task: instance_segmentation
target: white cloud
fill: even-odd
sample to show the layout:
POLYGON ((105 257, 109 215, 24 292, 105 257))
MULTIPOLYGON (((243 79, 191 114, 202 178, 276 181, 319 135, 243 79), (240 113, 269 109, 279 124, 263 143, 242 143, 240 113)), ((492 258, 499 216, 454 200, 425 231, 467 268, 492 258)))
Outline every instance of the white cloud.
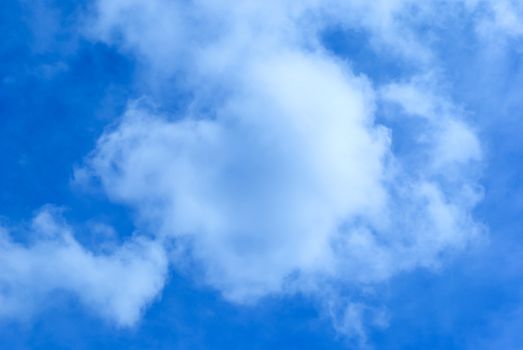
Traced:
POLYGON ((476 26, 479 34, 488 39, 495 41, 503 40, 509 38, 520 38, 523 34, 523 5, 520 1, 514 0, 470 0, 465 2, 469 8, 478 18, 476 26))
MULTIPOLYGON (((380 97, 383 102, 398 106, 405 115, 414 117, 423 118, 425 123, 429 126, 430 135, 419 135, 418 142, 426 145, 426 149, 429 151, 430 165, 434 167, 433 172, 439 170, 444 173, 449 171, 452 167, 465 164, 470 166, 470 163, 480 161, 482 157, 480 143, 473 130, 460 116, 464 113, 446 98, 437 94, 437 87, 433 86, 427 77, 416 77, 407 82, 394 83, 383 86, 380 91, 380 97)), ((395 113, 396 117, 402 117, 402 113, 395 113)))
POLYGON ((24 318, 40 309, 55 292, 71 293, 95 314, 99 314, 121 326, 132 326, 138 321, 146 305, 150 303, 162 289, 166 277, 167 267, 167 259, 163 247, 157 241, 136 237, 124 245, 107 254, 96 254, 85 249, 75 240, 72 228, 66 225, 53 210, 47 208, 34 217, 31 229, 32 242, 28 245, 15 242, 10 238, 6 229, 1 233, 0 240, 0 316, 12 318, 24 318))
POLYGON ((362 303, 352 302, 344 303, 334 297, 329 300, 327 307, 328 312, 333 322, 333 325, 337 332, 346 336, 350 339, 355 340, 358 349, 373 349, 367 338, 367 328, 369 324, 379 328, 386 328, 390 319, 385 310, 371 307, 362 303))
POLYGON ((351 76, 321 56, 289 53, 254 62, 247 72, 249 79, 241 83, 242 95, 235 95, 216 108, 215 120, 188 118, 174 122, 137 110, 130 110, 117 130, 103 136, 91 161, 92 170, 99 177, 111 197, 137 207, 146 220, 160 225, 160 230, 167 235, 190 235, 195 253, 208 267, 207 279, 231 298, 241 300, 279 291, 285 278, 292 272, 314 273, 329 270, 333 258, 329 247, 332 236, 347 217, 376 217, 386 199, 383 184, 384 160, 388 146, 388 134, 381 128, 372 128, 372 106, 365 81, 351 76))
MULTIPOLYGON (((203 74, 210 86, 226 91, 218 101, 204 97, 198 102, 212 113, 197 111, 177 119, 131 106, 120 125, 103 136, 89 161, 89 170, 100 179, 110 197, 135 207, 143 222, 152 224, 159 234, 184 238, 196 260, 204 266, 205 280, 233 300, 249 301, 268 294, 284 291, 291 277, 306 281, 298 289, 310 289, 310 276, 322 275, 348 283, 381 281, 400 271, 419 266, 435 266, 439 255, 449 247, 462 247, 478 230, 467 214, 477 198, 461 195, 466 189, 455 187, 451 189, 434 179, 437 170, 420 166, 417 174, 410 174, 390 148, 389 130, 374 121, 374 94, 371 85, 363 78, 352 75, 346 66, 320 49, 304 50, 302 40, 287 40, 286 31, 291 25, 285 24, 271 41, 259 40, 246 40, 239 45, 237 41, 219 40, 208 48, 224 61, 218 65, 208 64, 208 56, 201 58, 206 70, 189 68, 188 73, 203 74)), ((427 120, 427 132, 436 142, 428 156, 424 144, 418 146, 423 161, 440 158, 439 172, 451 162, 476 156, 453 152, 443 144, 456 135, 474 144, 475 137, 465 124, 451 114, 439 119, 431 115, 427 120)), ((423 114, 432 113, 433 103, 427 96, 425 103, 416 97, 408 101, 401 96, 403 107, 423 114)), ((233 23, 246 26, 242 17, 233 23)), ((457 175, 467 178, 467 171, 457 175)))
MULTIPOLYGON (((369 285, 418 267, 437 268, 448 253, 465 248, 482 231, 470 214, 479 197, 476 174, 482 150, 472 127, 463 119, 463 113, 435 84, 430 36, 416 29, 439 22, 441 9, 463 6, 463 2, 373 1, 245 1, 219 0, 203 1, 133 0, 95 2, 95 17, 87 30, 91 38, 113 44, 137 57, 142 65, 144 82, 166 89, 154 101, 162 108, 165 96, 177 96, 178 88, 189 92, 194 101, 176 116, 131 103, 122 120, 104 133, 83 169, 77 170, 77 181, 97 178, 111 200, 134 207, 140 225, 156 235, 154 241, 138 237, 107 255, 92 254, 75 242, 70 228, 45 211, 35 219, 35 232, 58 232, 55 237, 40 238, 28 247, 3 238, 0 262, 7 267, 0 272, 0 314, 15 314, 22 308, 34 308, 32 301, 58 289, 76 293, 84 304, 122 325, 134 325, 143 309, 162 289, 167 269, 165 242, 173 240, 181 251, 172 252, 175 267, 187 266, 186 253, 203 274, 199 277, 235 302, 250 302, 275 293, 301 292, 323 296, 324 285, 369 285), (321 41, 321 31, 333 25, 366 32, 377 51, 417 67, 422 76, 378 86, 351 71, 347 62, 328 54, 321 41), (386 126, 376 121, 377 110, 382 104, 395 105, 394 121, 386 126), (398 137, 413 140, 406 151, 397 150, 398 137)), ((519 18, 507 0, 494 8, 496 27, 517 33, 519 18)), ((356 303, 345 310, 339 327, 357 333, 364 332, 357 320, 364 307, 356 303)), ((465 2, 466 11, 478 11, 479 2, 465 2)))
MULTIPOLYGON (((466 247, 482 230, 469 213, 479 199, 475 171, 482 154, 476 136, 447 97, 426 91, 419 78, 375 88, 367 78, 353 75, 346 62, 326 53, 319 36, 323 28, 337 24, 368 32, 376 45, 393 48, 393 54, 423 67, 433 60, 429 43, 424 43, 415 30, 425 20, 437 21, 433 16, 439 5, 423 5, 413 1, 382 1, 371 3, 362 1, 236 2, 225 0, 180 2, 135 0, 97 3, 97 16, 90 35, 123 48, 143 60, 147 82, 166 87, 172 80, 195 96, 190 106, 178 116, 131 104, 119 123, 105 132, 77 178, 97 178, 111 199, 135 208, 140 223, 166 240, 174 240, 184 254, 174 255, 173 264, 187 268, 186 253, 203 274, 199 277, 235 302, 251 302, 270 294, 300 292, 323 296, 322 285, 366 285, 383 281, 398 273, 418 267, 437 268, 446 255, 466 247), (398 105, 397 118, 413 144, 407 153, 395 150, 397 129, 376 123, 377 102, 398 105), (413 126, 422 124, 423 135, 413 126)), ((432 77, 426 73, 427 86, 432 86, 432 77)))

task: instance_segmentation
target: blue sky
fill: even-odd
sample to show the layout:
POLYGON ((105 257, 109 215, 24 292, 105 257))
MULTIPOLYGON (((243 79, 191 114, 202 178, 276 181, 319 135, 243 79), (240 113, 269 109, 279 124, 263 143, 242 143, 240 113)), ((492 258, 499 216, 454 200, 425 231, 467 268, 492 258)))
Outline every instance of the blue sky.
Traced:
POLYGON ((522 211, 523 103, 523 5, 513 0, 408 1, 253 1, 240 4, 230 0, 129 0, 125 1, 7 0, 0 5, 0 150, 0 345, 12 349, 523 349, 522 211))

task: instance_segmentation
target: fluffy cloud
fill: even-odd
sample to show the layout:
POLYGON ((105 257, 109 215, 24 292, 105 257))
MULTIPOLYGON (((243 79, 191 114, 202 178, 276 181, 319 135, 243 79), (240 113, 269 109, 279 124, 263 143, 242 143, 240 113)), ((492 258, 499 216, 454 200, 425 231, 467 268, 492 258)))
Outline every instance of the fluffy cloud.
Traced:
POLYGON ((86 307, 121 326, 131 326, 138 321, 145 306, 156 296, 163 286, 167 269, 167 259, 163 247, 155 241, 137 237, 126 244, 108 253, 96 254, 85 249, 76 241, 71 227, 67 226, 54 210, 47 208, 35 216, 30 230, 32 243, 26 245, 13 241, 5 228, 0 234, 0 310, 0 316, 12 318, 24 318, 47 303, 47 299, 59 292, 74 293, 86 307))
MULTIPOLYGON (((377 95, 367 78, 354 75, 346 63, 326 53, 319 38, 324 26, 340 23, 365 28, 391 46, 406 38, 410 41, 398 50, 417 61, 425 51, 402 20, 415 25, 417 16, 428 16, 433 7, 421 7, 409 1, 383 2, 372 5, 359 1, 322 3, 310 0, 299 4, 278 1, 234 3, 223 1, 175 3, 162 1, 98 2, 98 16, 91 34, 111 43, 116 43, 141 58, 151 77, 162 81, 158 74, 184 81, 195 99, 185 112, 174 116, 132 104, 119 124, 105 133, 81 172, 99 180, 111 199, 134 207, 142 223, 161 236, 176 240, 203 271, 203 279, 233 301, 248 302, 269 294, 297 290, 316 294, 320 279, 338 283, 371 283, 385 280, 396 273, 419 266, 435 267, 446 252, 465 247, 480 231, 468 213, 479 198, 469 166, 480 159, 480 146, 473 132, 456 111, 449 112, 451 104, 446 98, 423 94, 416 81, 386 85, 377 95), (412 148, 408 152, 394 150, 395 128, 376 122, 377 101, 397 105, 406 138, 412 138, 412 148), (422 114, 419 121, 407 118, 407 114, 422 114), (423 135, 408 124, 420 125, 423 135)), ((185 264, 175 258, 174 265, 185 264)))
MULTIPOLYGON (((94 40, 101 40, 137 57, 142 66, 141 77, 157 107, 152 109, 133 102, 118 123, 107 129, 77 175, 77 181, 96 179, 112 201, 128 204, 136 211, 139 225, 155 235, 154 240, 137 237, 107 254, 93 254, 75 242, 71 229, 46 211, 35 219, 35 232, 54 233, 49 237, 40 237, 27 247, 4 237, 1 242, 0 303, 0 314, 14 314, 57 289, 76 293, 82 302, 122 325, 132 325, 163 286, 170 254, 175 268, 201 272, 194 274, 235 302, 252 302, 270 294, 300 292, 331 300, 337 292, 323 290, 341 285, 365 285, 382 282, 398 273, 420 267, 435 268, 452 252, 463 249, 479 235, 481 228, 470 215, 480 196, 476 178, 482 150, 474 131, 449 97, 440 92, 431 75, 436 59, 425 31, 416 30, 439 22, 442 7, 455 7, 476 15, 481 8, 498 9, 490 13, 497 27, 518 33, 518 17, 505 16, 514 4, 506 0, 502 8, 486 1, 447 2, 306 0, 301 2, 212 0, 208 1, 131 0, 94 2, 94 16, 85 32, 94 40), (366 77, 352 72, 349 59, 330 55, 321 39, 324 29, 336 26, 366 32, 374 48, 416 68, 416 75, 379 86, 366 77), (163 109, 182 93, 192 98, 176 115, 163 109)), ((348 306, 334 318, 336 327, 363 333, 358 320, 367 307, 356 303, 335 303, 348 306)))
POLYGON ((253 297, 280 290, 283 280, 294 271, 309 273, 328 272, 332 267, 331 239, 345 220, 361 217, 370 222, 378 215, 386 200, 384 182, 384 165, 389 142, 388 134, 380 127, 372 128, 372 111, 365 82, 349 75, 330 62, 314 55, 291 53, 278 55, 253 64, 248 73, 249 79, 242 83, 242 95, 233 95, 216 109, 215 118, 187 118, 177 121, 131 109, 119 127, 103 137, 91 159, 91 170, 99 176, 106 190, 113 199, 123 201, 137 208, 146 221, 161 225, 158 230, 166 235, 189 236, 196 256, 206 263, 209 280, 232 298, 241 299, 253 297))

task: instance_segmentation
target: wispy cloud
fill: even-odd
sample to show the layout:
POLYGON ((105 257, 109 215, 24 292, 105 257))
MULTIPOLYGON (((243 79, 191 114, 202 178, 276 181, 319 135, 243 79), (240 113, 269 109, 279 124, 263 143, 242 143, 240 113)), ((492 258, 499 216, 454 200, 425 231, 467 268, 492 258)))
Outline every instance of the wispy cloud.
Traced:
POLYGON ((120 326, 132 326, 138 321, 145 306, 154 299, 163 286, 167 271, 167 260, 164 248, 155 241, 141 237, 137 237, 113 251, 101 254, 95 254, 82 247, 74 237, 74 229, 67 225, 56 210, 45 208, 34 217, 30 230, 31 242, 26 246, 12 240, 6 227, 0 234, 0 316, 18 319, 24 319, 29 315, 39 311, 53 293, 62 292, 74 293, 87 309, 108 319, 120 326))

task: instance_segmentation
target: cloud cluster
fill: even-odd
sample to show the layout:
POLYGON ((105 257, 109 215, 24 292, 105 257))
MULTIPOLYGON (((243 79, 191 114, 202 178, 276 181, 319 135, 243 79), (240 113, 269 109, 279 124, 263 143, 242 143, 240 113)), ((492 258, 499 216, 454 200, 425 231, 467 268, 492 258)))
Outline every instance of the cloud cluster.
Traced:
POLYGON ((169 237, 185 247, 201 270, 203 279, 233 301, 248 302, 270 294, 297 290, 314 293, 320 279, 340 283, 369 283, 381 281, 398 272, 421 266, 436 266, 446 251, 464 247, 480 230, 469 214, 479 197, 474 178, 475 166, 482 156, 476 136, 447 98, 426 90, 418 80, 393 83, 376 90, 367 78, 353 74, 346 62, 327 53, 321 41, 321 31, 331 24, 363 27, 388 45, 399 45, 398 50, 417 61, 425 50, 407 25, 427 16, 434 7, 422 7, 412 2, 327 2, 307 1, 299 3, 277 1, 233 3, 228 1, 184 2, 134 0, 130 2, 99 2, 92 34, 137 55, 151 78, 181 80, 195 98, 183 113, 172 115, 132 104, 118 125, 104 133, 82 172, 98 179, 111 199, 135 208, 141 222, 163 237, 169 237), (377 106, 382 103, 395 108, 395 119, 388 125, 376 122, 377 106), (395 148, 395 134, 411 143, 406 151, 395 148), (392 125, 401 124, 402 134, 392 125))
MULTIPOLYGON (((86 35, 135 56, 140 63, 144 91, 157 107, 144 107, 138 102, 130 102, 127 112, 99 138, 98 144, 77 173, 77 182, 96 180, 112 200, 134 208, 139 226, 155 235, 155 240, 137 237, 106 255, 90 253, 74 239, 73 230, 46 210, 35 218, 34 231, 40 234, 30 246, 15 243, 5 234, 0 243, 0 315, 15 314, 53 292, 63 290, 77 294, 81 301, 122 325, 134 325, 144 307, 161 291, 169 263, 220 291, 228 299, 239 303, 253 302, 270 294, 301 292, 327 299, 337 286, 358 286, 382 282, 398 273, 420 267, 436 268, 447 255, 464 248, 480 234, 481 228, 470 215, 481 194, 476 181, 482 152, 478 138, 450 97, 439 91, 433 67, 436 59, 422 27, 438 24, 442 7, 461 9, 478 19, 478 28, 488 22, 517 35, 522 25, 514 2, 464 1, 451 4, 446 2, 335 0, 276 1, 191 0, 128 0, 124 1, 96 1, 86 35), (337 57, 326 49, 322 33, 332 26, 365 32, 374 49, 416 67, 416 74, 380 85, 352 71, 350 57, 337 57), (175 114, 164 108, 182 95, 191 97, 175 114)), ((356 319, 367 308, 357 303, 338 303, 350 307, 338 314, 336 326, 364 332, 356 319)))
POLYGON ((281 290, 283 280, 293 271, 309 273, 328 272, 333 268, 331 242, 340 225, 349 225, 353 218, 359 217, 366 222, 378 217, 386 199, 386 192, 383 187, 384 163, 389 142, 388 134, 381 128, 370 128, 365 125, 372 123, 364 82, 344 74, 338 67, 316 56, 291 53, 264 60, 250 68, 248 81, 243 82, 241 96, 234 95, 218 108, 212 120, 205 116, 170 122, 165 118, 139 110, 130 109, 116 130, 108 133, 101 139, 90 161, 91 170, 100 178, 107 193, 115 200, 135 206, 144 220, 158 225, 157 231, 165 235, 188 237, 196 258, 205 262, 208 279, 232 298, 242 300, 281 290))

